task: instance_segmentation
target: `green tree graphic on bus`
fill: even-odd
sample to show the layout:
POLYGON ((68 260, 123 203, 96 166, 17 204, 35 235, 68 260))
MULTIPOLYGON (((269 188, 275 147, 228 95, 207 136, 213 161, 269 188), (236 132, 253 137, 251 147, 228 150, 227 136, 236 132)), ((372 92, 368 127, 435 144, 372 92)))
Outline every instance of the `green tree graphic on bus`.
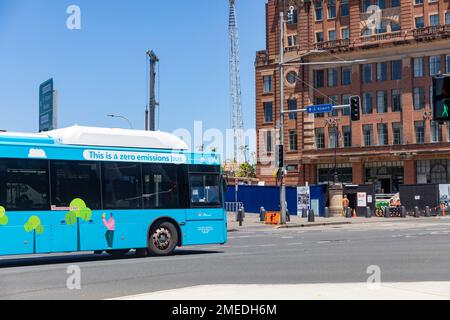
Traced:
POLYGON ((2 206, 0 206, 0 226, 4 226, 8 224, 9 220, 8 216, 6 214, 6 209, 2 206))
POLYGON ((87 207, 85 202, 81 199, 77 198, 70 203, 70 211, 66 214, 65 218, 68 225, 74 225, 77 223, 77 219, 81 219, 83 221, 88 221, 91 219, 92 215, 92 210, 87 207))
POLYGON ((40 218, 37 216, 31 216, 25 224, 24 227, 25 231, 29 233, 35 231, 37 235, 42 235, 44 232, 45 231, 43 226, 42 226, 40 218))

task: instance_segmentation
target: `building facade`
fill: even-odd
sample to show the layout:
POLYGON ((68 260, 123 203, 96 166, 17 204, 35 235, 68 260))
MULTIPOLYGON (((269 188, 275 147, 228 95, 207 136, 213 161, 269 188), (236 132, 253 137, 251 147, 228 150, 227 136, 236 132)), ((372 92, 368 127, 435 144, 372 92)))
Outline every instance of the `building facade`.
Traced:
POLYGON ((277 183, 274 177, 276 150, 279 143, 280 105, 280 12, 284 13, 285 21, 283 39, 285 66, 282 78, 284 82, 284 110, 300 109, 313 104, 332 103, 336 105, 347 105, 351 95, 361 96, 361 121, 351 122, 349 108, 338 109, 326 114, 291 113, 284 116, 284 142, 288 185, 298 185, 324 183, 332 180, 336 169, 340 182, 357 184, 374 183, 378 193, 394 193, 400 184, 433 183, 450 183, 450 124, 433 123, 431 111, 432 76, 450 73, 450 0, 328 0, 324 1, 268 0, 266 4, 266 50, 256 53, 256 125, 258 132, 258 156, 257 177, 269 184, 277 183), (365 60, 348 64, 344 61, 365 60))

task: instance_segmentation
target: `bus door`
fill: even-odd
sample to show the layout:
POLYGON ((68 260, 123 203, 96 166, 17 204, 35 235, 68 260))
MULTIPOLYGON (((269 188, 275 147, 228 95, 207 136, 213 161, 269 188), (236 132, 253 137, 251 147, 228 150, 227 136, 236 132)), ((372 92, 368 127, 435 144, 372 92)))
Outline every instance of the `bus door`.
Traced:
POLYGON ((221 178, 220 174, 216 173, 199 173, 191 172, 188 179, 190 186, 190 207, 186 211, 186 224, 187 230, 186 235, 186 239, 183 239, 183 244, 187 245, 224 243, 226 240, 226 215, 222 205, 221 178))

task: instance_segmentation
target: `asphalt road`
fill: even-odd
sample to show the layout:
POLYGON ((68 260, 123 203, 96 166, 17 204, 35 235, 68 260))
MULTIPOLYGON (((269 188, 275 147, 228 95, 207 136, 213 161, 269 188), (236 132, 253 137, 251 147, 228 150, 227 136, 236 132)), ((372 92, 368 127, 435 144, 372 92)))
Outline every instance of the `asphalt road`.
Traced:
POLYGON ((287 284, 367 282, 367 268, 372 265, 380 266, 382 282, 450 281, 450 222, 430 219, 414 222, 389 222, 358 225, 229 233, 229 244, 222 246, 207 246, 178 249, 175 256, 158 258, 136 258, 132 255, 119 259, 114 259, 106 255, 98 256, 90 254, 1 257, 0 262, 0 299, 105 299, 205 284, 287 284), (79 266, 81 271, 81 290, 67 290, 67 268, 73 265, 79 266))

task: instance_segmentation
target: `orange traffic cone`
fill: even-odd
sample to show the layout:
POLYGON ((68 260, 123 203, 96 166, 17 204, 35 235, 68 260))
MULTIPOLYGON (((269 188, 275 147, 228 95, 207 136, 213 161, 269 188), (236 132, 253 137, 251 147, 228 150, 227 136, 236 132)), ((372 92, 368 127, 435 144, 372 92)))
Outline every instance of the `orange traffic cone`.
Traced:
POLYGON ((355 218, 357 217, 356 212, 356 211, 357 210, 353 209, 352 217, 355 218))

